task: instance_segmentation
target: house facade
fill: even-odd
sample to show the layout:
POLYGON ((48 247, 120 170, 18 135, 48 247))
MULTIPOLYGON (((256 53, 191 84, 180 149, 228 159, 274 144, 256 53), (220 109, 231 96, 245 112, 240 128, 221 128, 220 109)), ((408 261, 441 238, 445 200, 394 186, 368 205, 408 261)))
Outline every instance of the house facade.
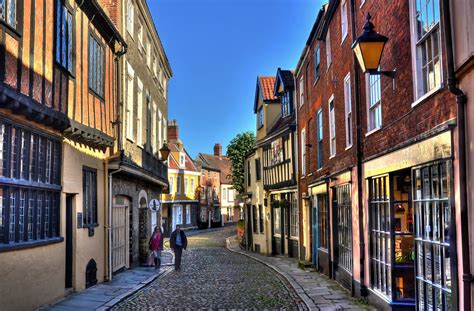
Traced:
POLYGON ((118 85, 120 106, 117 122, 120 132, 116 142, 116 152, 108 159, 108 171, 110 194, 111 229, 109 233, 111 238, 110 251, 112 263, 112 273, 145 263, 148 255, 148 240, 155 226, 161 226, 161 210, 158 203, 162 193, 168 187, 167 166, 161 158, 159 150, 166 141, 168 112, 167 93, 167 84, 172 75, 172 71, 147 5, 145 0, 126 0, 120 5, 114 6, 116 16, 120 16, 120 27, 128 46, 127 53, 120 60, 120 78, 118 85))
MULTIPOLYGON (((248 249, 257 252, 268 255, 272 254, 271 220, 269 216, 271 209, 267 199, 265 205, 265 192, 263 184, 262 171, 263 148, 254 146, 248 155, 246 155, 244 168, 245 172, 245 186, 246 192, 242 195, 244 206, 246 241, 248 249)), ((262 141, 266 136, 269 129, 273 127, 279 118, 281 111, 280 102, 278 97, 274 95, 275 76, 259 76, 257 79, 253 113, 256 114, 256 142, 262 141)))
POLYGON ((187 152, 182 141, 179 138, 178 125, 176 120, 171 120, 168 126, 168 146, 171 151, 168 160, 168 169, 169 189, 168 193, 162 195, 162 225, 165 236, 169 236, 178 224, 183 229, 197 228, 198 220, 199 203, 197 191, 201 174, 199 170, 187 152))
POLYGON ((214 147, 214 154, 199 153, 195 161, 199 166, 207 168, 213 168, 214 170, 219 172, 220 187, 218 193, 219 198, 220 212, 222 218, 221 223, 234 222, 240 219, 240 209, 238 197, 238 192, 233 188, 231 170, 231 160, 222 154, 222 144, 216 143, 214 147))
POLYGON ((0 56, 0 127, 2 146, 0 233, 0 262, 2 278, 0 291, 3 309, 33 309, 62 297, 68 292, 81 290, 109 278, 108 261, 104 249, 107 239, 105 228, 109 225, 107 214, 107 176, 105 165, 107 157, 112 154, 117 130, 111 122, 116 119, 118 102, 115 91, 117 64, 114 60, 124 54, 127 45, 103 6, 95 1, 80 3, 73 1, 13 1, 8 1, 7 10, 0 13, 0 31, 2 40, 0 56), (18 267, 24 267, 28 267, 28 274, 18 267))
POLYGON ((198 191, 198 195, 200 202, 199 206, 198 221, 199 228, 204 228, 219 227, 223 225, 222 219, 220 195, 221 187, 221 170, 214 162, 214 155, 199 153, 195 160, 195 164, 196 164, 201 173, 198 191))
POLYGON ((253 151, 248 156, 246 160, 246 178, 247 184, 246 207, 247 222, 248 234, 248 243, 253 251, 262 252, 293 257, 299 257, 299 217, 297 199, 296 174, 296 138, 296 119, 294 101, 294 77, 292 71, 278 69, 275 79, 262 77, 257 78, 257 87, 254 107, 254 111, 257 115, 257 140, 253 151), (255 180, 255 186, 252 186, 252 180, 255 180), (267 105, 266 100, 271 100, 267 105), (254 171, 255 177, 251 178, 254 171), (261 179, 261 184, 257 182, 261 179))

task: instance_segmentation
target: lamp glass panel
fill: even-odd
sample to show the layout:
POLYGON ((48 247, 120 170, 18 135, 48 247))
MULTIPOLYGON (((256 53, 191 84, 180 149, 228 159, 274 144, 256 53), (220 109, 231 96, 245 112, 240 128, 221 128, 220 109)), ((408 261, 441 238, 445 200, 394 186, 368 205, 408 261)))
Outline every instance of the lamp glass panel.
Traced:
POLYGON ((365 64, 366 71, 367 70, 377 70, 379 66, 380 61, 382 52, 385 44, 384 42, 361 42, 358 44, 360 47, 361 53, 363 57, 365 64))
POLYGON ((366 70, 364 59, 362 53, 360 46, 360 43, 357 43, 354 47, 353 49, 358 61, 361 68, 364 73, 366 70))

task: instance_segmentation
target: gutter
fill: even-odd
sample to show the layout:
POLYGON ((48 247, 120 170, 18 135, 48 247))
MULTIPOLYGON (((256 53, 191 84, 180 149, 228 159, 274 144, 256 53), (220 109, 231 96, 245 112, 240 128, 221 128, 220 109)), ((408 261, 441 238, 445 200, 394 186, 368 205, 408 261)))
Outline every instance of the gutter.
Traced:
POLYGON ((470 269, 469 242, 469 223, 467 201, 467 180, 466 171, 467 167, 466 150, 466 134, 465 107, 467 103, 467 95, 457 86, 458 82, 455 76, 454 53, 451 22, 450 0, 442 0, 442 14, 445 31, 445 35, 447 66, 448 75, 447 84, 449 91, 456 96, 457 110, 457 117, 458 137, 457 141, 458 147, 459 177, 459 184, 460 202, 459 200, 461 219, 462 266, 463 272, 462 276, 463 298, 463 310, 471 310, 471 285, 474 281, 474 277, 471 273, 470 269))
MULTIPOLYGON (((354 76, 355 102, 355 108, 356 112, 355 116, 356 126, 356 143, 357 175, 357 187, 359 222, 359 242, 360 264, 360 294, 363 298, 368 295, 368 290, 365 284, 365 243, 364 220, 364 213, 362 191, 363 187, 362 164, 363 153, 362 146, 361 112, 360 76, 358 62, 354 53, 352 53, 353 58, 352 60, 353 64, 354 76)), ((350 0, 351 12, 351 30, 352 40, 354 43, 357 37, 356 28, 356 7, 355 0, 350 0)))

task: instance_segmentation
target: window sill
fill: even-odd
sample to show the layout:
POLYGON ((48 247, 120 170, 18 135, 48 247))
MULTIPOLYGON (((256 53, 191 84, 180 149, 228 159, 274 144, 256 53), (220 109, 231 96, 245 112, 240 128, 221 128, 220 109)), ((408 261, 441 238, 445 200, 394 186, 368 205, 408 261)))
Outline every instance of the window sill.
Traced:
POLYGON ((331 159, 335 158, 336 154, 332 155, 328 158, 331 159))
POLYGON ((0 253, 5 252, 18 250, 34 248, 63 242, 65 238, 61 237, 55 237, 57 238, 52 238, 45 240, 40 240, 21 243, 16 243, 0 245, 0 253))
POLYGON ((82 228, 85 229, 98 227, 100 225, 97 223, 93 223, 95 224, 83 224, 82 228))
POLYGON ((305 179, 306 175, 305 177, 305 173, 304 176, 302 173, 302 177, 301 175, 300 179, 305 179))
POLYGON ((365 0, 363 1, 362 2, 359 7, 360 8, 362 8, 364 6, 365 2, 365 0))
POLYGON ((352 148, 353 145, 352 144, 348 146, 345 148, 345 152, 346 151, 352 148))
POLYGON ((317 83, 320 79, 320 77, 317 77, 314 82, 313 85, 313 87, 315 87, 317 83))
POLYGON ((429 99, 429 98, 433 96, 443 89, 443 84, 440 85, 440 86, 436 88, 425 94, 412 103, 411 106, 413 108, 415 107, 422 102, 429 99))
POLYGON ((135 142, 133 138, 127 137, 126 136, 126 140, 129 142, 134 144, 135 142))
POLYGON ((381 131, 381 127, 377 128, 376 128, 370 131, 365 134, 365 137, 367 137, 373 134, 374 133, 379 131, 380 129, 381 131))
POLYGON ((7 33, 8 33, 14 37, 18 40, 22 37, 22 34, 16 29, 10 25, 2 19, 0 19, 0 26, 5 29, 7 33))

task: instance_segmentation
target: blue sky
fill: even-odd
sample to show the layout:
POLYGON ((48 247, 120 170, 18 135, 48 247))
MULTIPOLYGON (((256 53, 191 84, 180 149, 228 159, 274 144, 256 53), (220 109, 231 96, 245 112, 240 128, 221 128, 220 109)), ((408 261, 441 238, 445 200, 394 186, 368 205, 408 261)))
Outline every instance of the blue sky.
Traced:
POLYGON ((222 143, 224 151, 229 142, 236 134, 248 130, 255 131, 255 118, 253 107, 257 75, 275 75, 278 67, 289 69, 295 68, 317 14, 321 6, 321 0, 147 0, 174 75, 169 84, 169 119, 177 119, 179 127, 179 135, 193 159, 199 152, 212 153, 214 144, 222 143))

